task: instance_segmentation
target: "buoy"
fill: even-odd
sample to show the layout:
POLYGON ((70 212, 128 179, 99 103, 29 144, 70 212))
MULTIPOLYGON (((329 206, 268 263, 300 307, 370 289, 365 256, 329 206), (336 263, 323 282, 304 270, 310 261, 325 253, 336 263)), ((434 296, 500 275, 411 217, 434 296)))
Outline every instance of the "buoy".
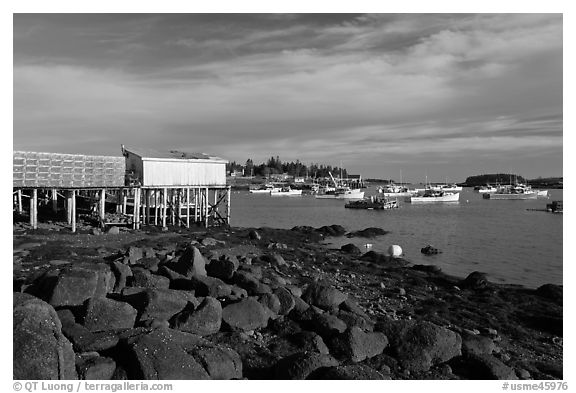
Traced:
POLYGON ((401 247, 398 245, 391 245, 388 249, 388 255, 392 257, 397 258, 401 256, 403 252, 401 247))

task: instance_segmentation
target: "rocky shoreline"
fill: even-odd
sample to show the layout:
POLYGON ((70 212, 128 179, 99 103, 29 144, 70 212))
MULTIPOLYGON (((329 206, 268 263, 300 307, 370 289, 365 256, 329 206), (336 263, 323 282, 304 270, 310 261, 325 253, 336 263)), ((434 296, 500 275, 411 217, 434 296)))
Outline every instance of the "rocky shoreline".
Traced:
POLYGON ((55 224, 44 224, 35 232, 22 223, 14 226, 13 297, 13 379, 438 379, 563 379, 563 319, 562 286, 548 284, 534 290, 518 286, 492 284, 482 273, 474 272, 464 279, 446 275, 433 265, 417 265, 371 251, 364 253, 351 244, 332 250, 320 242, 329 236, 346 236, 345 228, 335 225, 320 228, 296 227, 291 230, 260 228, 172 229, 166 232, 153 228, 137 231, 114 228, 107 234, 86 226, 75 235, 55 224))

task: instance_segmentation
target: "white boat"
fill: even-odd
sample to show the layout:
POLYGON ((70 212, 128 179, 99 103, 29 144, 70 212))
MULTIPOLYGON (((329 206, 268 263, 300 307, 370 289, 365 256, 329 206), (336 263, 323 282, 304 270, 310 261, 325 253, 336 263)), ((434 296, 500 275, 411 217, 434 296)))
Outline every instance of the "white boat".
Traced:
POLYGON ((359 189, 352 189, 349 187, 338 187, 331 191, 327 191, 324 193, 315 195, 315 198, 322 199, 347 199, 345 200, 354 199, 363 199, 365 193, 359 189))
POLYGON ((491 193, 495 193, 497 190, 498 189, 494 186, 487 184, 486 185, 474 187, 474 192, 477 192, 483 194, 491 193))
POLYGON ((406 197, 411 196, 417 194, 417 190, 411 190, 407 187, 391 183, 387 186, 383 187, 379 187, 378 192, 379 194, 383 194, 386 197, 406 197))
POLYGON ((416 196, 411 196, 408 202, 415 203, 443 202, 459 202, 459 193, 448 192, 432 190, 433 189, 426 189, 424 194, 416 196))
POLYGON ((302 190, 292 189, 289 187, 283 187, 280 189, 276 189, 271 191, 270 194, 272 196, 298 196, 302 195, 302 190))
POLYGON ((537 197, 548 197, 548 190, 533 190, 537 193, 537 197))
POLYGON ((495 193, 487 194, 483 194, 483 199, 504 200, 521 200, 536 199, 539 194, 530 188, 532 187, 521 184, 517 184, 515 185, 507 185, 499 187, 495 193))
POLYGON ((271 184, 264 184, 257 188, 252 188, 248 191, 251 193, 269 193, 274 190, 278 190, 280 189, 271 184))
POLYGON ((458 186, 455 184, 438 184, 430 188, 435 191, 453 192, 462 191, 462 186, 458 186))

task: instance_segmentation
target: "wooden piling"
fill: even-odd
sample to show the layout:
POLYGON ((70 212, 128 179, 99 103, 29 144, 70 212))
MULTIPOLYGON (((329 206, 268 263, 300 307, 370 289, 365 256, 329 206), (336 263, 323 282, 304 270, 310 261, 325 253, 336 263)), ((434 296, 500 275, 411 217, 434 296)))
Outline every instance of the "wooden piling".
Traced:
POLYGON ((186 190, 186 227, 189 228, 190 228, 190 187, 187 187, 186 190))
POLYGON ((227 213, 226 218, 228 226, 230 223, 230 216, 231 192, 231 187, 227 187, 227 213))
POLYGON ((21 214, 23 213, 22 193, 22 190, 18 188, 17 193, 18 213, 21 214))
POLYGON ((76 231, 76 190, 72 190, 71 193, 71 207, 70 211, 71 217, 71 222, 72 232, 75 233, 76 231))
POLYGON ((69 191, 67 197, 66 204, 67 222, 70 226, 72 223, 72 191, 69 191))
POLYGON ((106 190, 104 187, 101 191, 100 201, 99 208, 99 217, 102 223, 104 222, 105 218, 105 206, 106 194, 106 190))
POLYGON ((162 215, 162 227, 165 228, 167 227, 166 222, 167 210, 168 192, 167 188, 163 188, 163 196, 162 215))
POLYGON ((33 229, 37 229, 37 198, 38 190, 33 188, 32 193, 32 198, 30 198, 30 224, 33 229))
POLYGON ((127 194, 126 190, 122 189, 122 196, 123 200, 122 205, 122 214, 127 215, 127 194))
POLYGON ((52 207, 52 211, 55 213, 57 213, 57 190, 52 188, 51 193, 52 207))
POLYGON ((209 194, 208 196, 209 190, 207 186, 205 189, 205 212, 204 210, 205 218, 205 227, 208 228, 208 204, 209 206, 208 200, 209 194))
POLYGON ((156 189, 153 190, 154 200, 154 225, 157 226, 158 224, 158 190, 156 189))

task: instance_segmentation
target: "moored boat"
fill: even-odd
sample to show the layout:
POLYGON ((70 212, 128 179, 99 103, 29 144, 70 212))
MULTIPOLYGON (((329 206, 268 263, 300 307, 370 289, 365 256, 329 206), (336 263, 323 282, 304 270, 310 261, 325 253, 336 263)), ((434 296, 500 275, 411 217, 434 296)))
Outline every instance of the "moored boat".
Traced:
POLYGON ((378 210, 383 210, 397 208, 399 207, 398 202, 396 199, 393 200, 376 196, 372 196, 372 197, 359 200, 350 201, 346 203, 345 208, 359 209, 378 210))
POLYGON ((294 189, 289 188, 291 187, 283 187, 280 189, 276 189, 271 191, 270 194, 272 196, 298 196, 302 195, 302 190, 294 189))
POLYGON ((378 192, 382 194, 386 197, 406 197, 411 196, 417 194, 417 190, 411 190, 407 187, 390 183, 389 185, 382 187, 378 187, 378 192))
POLYGON ((483 194, 491 193, 495 193, 498 189, 496 187, 489 184, 485 184, 487 185, 478 186, 474 187, 474 190, 472 191, 477 192, 483 194))
POLYGON ((533 190, 537 193, 537 197, 548 197, 548 190, 533 190))
POLYGON ((422 195, 415 196, 411 196, 408 201, 412 203, 417 203, 440 202, 459 202, 459 193, 447 192, 434 190, 430 189, 426 189, 422 195))
POLYGON ((272 184, 266 183, 268 184, 264 184, 256 188, 250 188, 249 192, 252 193, 269 193, 274 190, 280 190, 272 184))
POLYGON ((462 186, 458 186, 455 184, 439 184, 435 185, 430 187, 430 188, 435 191, 454 192, 458 191, 462 191, 462 186))
POLYGON ((349 187, 338 187, 331 191, 327 191, 323 194, 319 194, 315 195, 315 198, 322 199, 363 199, 365 193, 359 189, 352 189, 349 187))
POLYGON ((515 185, 507 185, 499 187, 495 193, 483 194, 483 199, 500 200, 521 200, 536 199, 539 194, 530 188, 532 187, 521 184, 517 184, 515 185))

